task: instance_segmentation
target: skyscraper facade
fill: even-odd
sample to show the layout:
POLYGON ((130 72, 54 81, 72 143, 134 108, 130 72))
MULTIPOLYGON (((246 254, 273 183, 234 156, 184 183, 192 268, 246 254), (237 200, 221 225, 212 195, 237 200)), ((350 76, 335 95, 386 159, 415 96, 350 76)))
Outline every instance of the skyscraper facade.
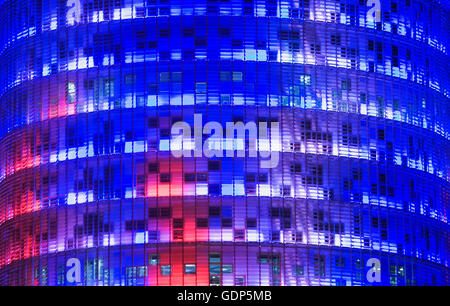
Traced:
POLYGON ((450 125, 450 4, 445 0, 0 0, 0 285, 449 285, 450 125))

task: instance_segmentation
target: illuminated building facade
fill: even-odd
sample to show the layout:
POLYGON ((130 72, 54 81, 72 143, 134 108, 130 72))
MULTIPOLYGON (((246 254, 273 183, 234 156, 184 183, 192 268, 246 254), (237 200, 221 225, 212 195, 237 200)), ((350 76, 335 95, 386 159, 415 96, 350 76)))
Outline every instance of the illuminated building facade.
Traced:
POLYGON ((0 0, 0 285, 445 285, 449 285, 450 123, 450 4, 445 0, 15 0, 0 0), (206 122, 279 125, 279 133, 269 133, 265 139, 239 139, 226 143, 247 153, 255 142, 258 156, 174 156, 172 124, 183 121, 193 126, 198 114, 206 122), (263 153, 272 152, 276 161, 271 167, 262 167, 263 153))

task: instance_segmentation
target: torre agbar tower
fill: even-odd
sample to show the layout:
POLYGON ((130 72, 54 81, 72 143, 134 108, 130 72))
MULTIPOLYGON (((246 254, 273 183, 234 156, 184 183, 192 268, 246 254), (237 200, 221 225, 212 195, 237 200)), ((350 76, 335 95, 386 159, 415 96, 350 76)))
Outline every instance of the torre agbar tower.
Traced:
POLYGON ((63 0, 0 0, 0 285, 448 285, 450 280, 449 206, 450 200, 450 9, 448 0, 63 0), (180 136, 173 133, 178 123, 183 123, 182 154, 180 158, 180 136), (236 128, 227 136, 229 123, 236 128), (251 127, 258 126, 257 137, 251 127))

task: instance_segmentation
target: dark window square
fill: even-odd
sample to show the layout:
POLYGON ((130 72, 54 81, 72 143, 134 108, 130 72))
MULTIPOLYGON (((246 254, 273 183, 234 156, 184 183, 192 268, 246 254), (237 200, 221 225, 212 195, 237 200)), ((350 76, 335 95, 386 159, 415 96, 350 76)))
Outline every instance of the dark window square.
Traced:
POLYGON ((211 171, 220 171, 221 166, 220 165, 220 161, 208 161, 208 170, 211 171))
POLYGON ((159 171, 159 163, 149 163, 148 166, 148 172, 151 173, 158 173, 159 171))
POLYGON ((197 227, 200 228, 208 228, 209 226, 209 222, 208 218, 197 218, 196 223, 197 223, 197 227))
POLYGON ((160 176, 160 182, 163 183, 169 183, 171 181, 171 177, 170 173, 161 173, 160 176))
POLYGON ((249 228, 256 228, 257 226, 257 219, 255 218, 247 218, 246 223, 246 227, 249 228))

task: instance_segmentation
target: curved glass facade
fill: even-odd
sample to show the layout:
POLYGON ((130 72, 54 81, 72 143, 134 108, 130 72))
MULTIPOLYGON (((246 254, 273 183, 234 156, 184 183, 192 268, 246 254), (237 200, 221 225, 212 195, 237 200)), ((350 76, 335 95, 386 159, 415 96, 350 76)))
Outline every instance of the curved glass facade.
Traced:
POLYGON ((444 0, 99 0, 0 0, 0 239, 0 285, 438 285, 449 285, 450 123, 450 5, 444 0), (186 133, 181 143, 175 126, 186 133))

